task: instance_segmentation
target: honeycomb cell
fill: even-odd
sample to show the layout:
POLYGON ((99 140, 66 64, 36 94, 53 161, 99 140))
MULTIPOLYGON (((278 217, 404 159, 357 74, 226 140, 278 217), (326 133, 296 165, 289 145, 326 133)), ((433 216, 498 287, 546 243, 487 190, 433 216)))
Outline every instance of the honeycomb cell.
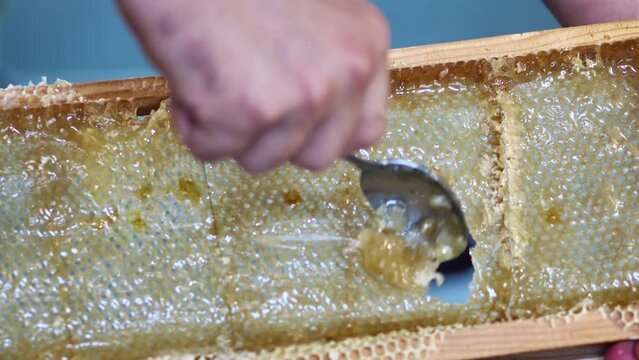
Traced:
POLYGON ((502 98, 505 114, 504 123, 508 161, 506 166, 509 188, 507 223, 514 239, 513 253, 516 264, 513 274, 512 314, 517 317, 539 315, 568 309, 587 297, 593 299, 595 307, 610 302, 622 305, 636 300, 639 295, 639 216, 639 190, 636 185, 639 178, 639 112, 637 108, 638 90, 631 82, 638 77, 634 71, 621 78, 613 60, 600 60, 558 71, 543 68, 535 78, 514 86, 502 98))
POLYGON ((54 144, 44 144, 47 135, 33 131, 44 124, 48 119, 25 112, 9 113, 0 112, 0 134, 2 141, 0 148, 0 200, 1 205, 0 214, 0 351, 6 358, 38 357, 42 356, 60 357, 64 352, 63 344, 70 336, 65 326, 65 320, 69 313, 63 302, 67 293, 64 280, 64 271, 61 267, 58 258, 61 226, 67 222, 65 217, 70 209, 59 208, 53 199, 42 195, 50 190, 60 191, 68 186, 68 182, 55 176, 63 166, 61 159, 70 155, 67 148, 54 144))

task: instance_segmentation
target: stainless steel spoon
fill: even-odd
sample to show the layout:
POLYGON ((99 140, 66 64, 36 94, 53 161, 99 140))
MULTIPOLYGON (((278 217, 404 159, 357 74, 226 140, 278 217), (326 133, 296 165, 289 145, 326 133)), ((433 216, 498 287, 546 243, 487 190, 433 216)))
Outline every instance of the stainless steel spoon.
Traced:
POLYGON ((402 232, 410 246, 424 245, 433 247, 442 245, 449 242, 457 246, 451 246, 453 250, 440 266, 439 271, 450 272, 471 266, 469 250, 474 244, 474 240, 470 237, 463 212, 457 199, 445 184, 425 168, 412 162, 403 160, 392 160, 376 162, 364 160, 352 155, 344 159, 361 169, 360 185, 363 192, 370 204, 375 210, 396 207, 402 208, 404 228, 402 232))

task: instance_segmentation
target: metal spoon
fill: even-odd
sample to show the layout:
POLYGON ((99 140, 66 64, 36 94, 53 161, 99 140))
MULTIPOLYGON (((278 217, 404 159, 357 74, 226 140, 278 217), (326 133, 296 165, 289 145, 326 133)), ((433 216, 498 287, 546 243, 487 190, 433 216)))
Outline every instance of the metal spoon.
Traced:
POLYGON ((361 170, 360 185, 363 192, 372 207, 376 210, 382 208, 401 207, 405 216, 403 220, 404 228, 402 232, 408 242, 408 246, 417 246, 421 240, 425 246, 438 246, 450 242, 457 245, 452 246, 453 250, 440 266, 438 270, 445 273, 464 269, 472 266, 469 252, 469 248, 474 246, 474 240, 470 237, 463 212, 455 196, 443 182, 425 168, 413 162, 402 160, 392 160, 376 162, 364 160, 352 155, 344 158, 361 170))

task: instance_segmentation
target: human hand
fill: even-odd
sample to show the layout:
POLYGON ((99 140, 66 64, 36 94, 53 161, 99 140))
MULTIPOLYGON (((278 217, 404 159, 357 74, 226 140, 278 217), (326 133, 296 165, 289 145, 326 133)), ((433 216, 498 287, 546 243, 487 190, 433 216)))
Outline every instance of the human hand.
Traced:
POLYGON ((544 0, 544 3, 563 26, 570 26, 585 25, 597 23, 627 20, 639 18, 639 2, 635 0, 608 0, 604 1, 596 0, 544 0))
POLYGON ((139 38, 148 56, 167 77, 171 90, 171 106, 177 126, 185 142, 197 157, 211 162, 228 157, 234 158, 249 172, 264 172, 286 161, 311 169, 321 169, 331 165, 333 161, 359 148, 372 145, 384 132, 388 77, 386 62, 386 51, 389 45, 388 25, 379 11, 365 0, 220 0, 216 1, 198 0, 119 0, 120 9, 139 38))
POLYGON ((639 342, 635 341, 623 341, 625 342, 620 342, 614 345, 609 349, 605 355, 604 360, 639 360, 639 342))

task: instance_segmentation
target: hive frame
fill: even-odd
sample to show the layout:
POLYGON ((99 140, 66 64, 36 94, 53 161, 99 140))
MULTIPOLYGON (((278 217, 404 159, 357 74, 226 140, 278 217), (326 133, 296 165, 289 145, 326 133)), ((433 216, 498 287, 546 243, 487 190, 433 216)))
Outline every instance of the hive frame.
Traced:
MULTIPOLYGON (((414 340, 432 343, 434 351, 430 351, 425 355, 430 359, 459 359, 502 356, 546 350, 584 346, 582 352, 578 349, 570 351, 570 356, 587 355, 602 351, 602 347, 585 346, 639 337, 639 325, 625 329, 612 314, 620 314, 620 309, 612 310, 600 309, 580 312, 568 316, 516 321, 445 330, 438 336, 433 336, 433 331, 425 329, 412 333, 402 332, 369 337, 371 343, 383 344, 389 342, 409 343, 414 340)), ((526 33, 473 40, 391 50, 388 59, 390 69, 397 71, 410 68, 493 58, 518 56, 547 51, 568 49, 634 39, 639 39, 639 20, 628 21, 526 33)), ((66 85, 38 85, 30 87, 0 90, 0 99, 11 98, 11 94, 48 94, 62 92, 75 94, 64 98, 55 98, 46 104, 2 103, 5 110, 28 107, 40 107, 64 103, 69 105, 97 101, 101 102, 118 100, 129 101, 136 105, 140 114, 147 114, 169 96, 167 82, 162 76, 66 85)), ((324 345, 320 358, 333 358, 337 353, 330 348, 339 349, 339 352, 354 350, 365 354, 366 350, 347 340, 324 345)), ((634 313, 635 321, 639 323, 639 304, 623 309, 622 315, 634 313)), ((258 354, 242 354, 252 357, 258 354)), ((230 354, 234 357, 240 354, 230 354)))

